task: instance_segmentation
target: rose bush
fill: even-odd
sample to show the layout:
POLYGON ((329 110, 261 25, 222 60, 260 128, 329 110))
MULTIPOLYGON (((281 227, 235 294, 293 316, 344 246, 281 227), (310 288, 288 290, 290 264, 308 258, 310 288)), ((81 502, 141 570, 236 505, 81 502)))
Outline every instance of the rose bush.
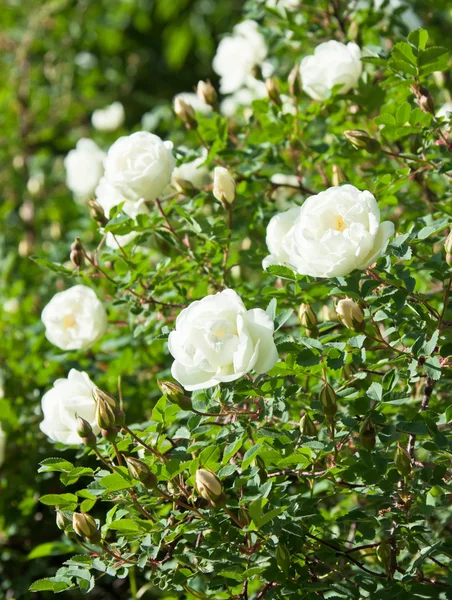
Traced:
POLYGON ((94 3, 78 8, 68 29, 65 3, 48 3, 23 14, 37 38, 15 34, 4 44, 17 49, 18 80, 4 90, 5 110, 16 110, 15 118, 5 118, 1 154, 14 176, 6 181, 1 279, 0 422, 8 443, 0 473, 0 597, 27 597, 27 588, 47 600, 53 592, 107 598, 234 598, 242 600, 338 598, 349 600, 449 598, 450 584, 451 322, 452 243, 449 190, 452 170, 450 130, 438 110, 450 100, 450 10, 445 0, 430 5, 420 0, 413 7, 428 29, 407 30, 405 2, 247 2, 241 26, 232 31, 230 56, 223 52, 221 82, 240 86, 224 98, 214 73, 201 57, 209 46, 202 23, 224 9, 223 3, 156 0, 149 15, 145 3, 121 2, 119 10, 94 3), (88 136, 107 157, 95 190, 83 199, 65 184, 64 155, 88 136), (95 130, 89 115, 119 98, 125 109, 128 124, 119 132, 95 130), (172 85, 161 75, 164 61, 174 65, 193 43, 204 81, 181 68, 172 85), (151 23, 166 23, 164 51, 155 50, 156 36, 145 36, 151 23), (41 70, 49 94, 27 96, 41 70), (115 30, 96 34, 90 18, 93 13, 115 30), (51 27, 62 39, 52 52, 44 51, 51 27), (316 48, 324 44, 337 50, 317 62, 316 48), (300 64, 310 56, 316 65, 307 77, 300 64), (133 42, 118 46, 122 31, 133 31, 133 42), (178 96, 179 90, 195 90, 198 98, 178 96), (11 135, 12 121, 20 123, 20 135, 11 135), (47 304, 50 319, 38 318, 47 304))

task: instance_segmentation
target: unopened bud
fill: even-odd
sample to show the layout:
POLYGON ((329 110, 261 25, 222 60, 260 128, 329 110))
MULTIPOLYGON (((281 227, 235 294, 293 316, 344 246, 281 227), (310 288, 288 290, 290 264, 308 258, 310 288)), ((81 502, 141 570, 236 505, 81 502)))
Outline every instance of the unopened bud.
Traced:
POLYGON ((357 331, 361 331, 365 328, 364 317, 364 313, 358 304, 351 299, 347 298, 339 301, 336 307, 336 312, 340 321, 345 327, 357 331))
POLYGON ((299 67, 299 63, 297 62, 289 74, 288 79, 288 86, 290 94, 295 97, 299 96, 302 90, 301 80, 300 76, 299 67))
POLYGON ((380 147, 380 143, 376 140, 370 137, 366 131, 360 130, 347 130, 343 132, 344 137, 357 149, 364 149, 371 153, 375 153, 379 151, 380 147))
POLYGON ((282 104, 279 85, 276 80, 272 78, 268 78, 264 81, 269 99, 275 104, 279 106, 282 104))
POLYGON ((221 508, 225 506, 227 499, 227 495, 223 492, 222 492, 219 497, 214 500, 210 500, 211 505, 216 509, 221 508))
POLYGON ((106 392, 96 387, 93 391, 93 396, 96 402, 100 400, 104 401, 105 402, 114 410, 117 406, 117 402, 115 398, 113 396, 106 392))
POLYGON ((197 469, 195 477, 195 486, 200 496, 209 501, 214 502, 218 500, 223 493, 223 487, 221 482, 215 474, 205 469, 197 469))
POLYGON ((319 332, 317 328, 313 328, 315 329, 306 329, 305 334, 306 332, 306 337, 315 339, 318 338, 319 332))
POLYGON ((101 429, 101 434, 104 439, 110 442, 114 442, 117 438, 119 432, 119 428, 115 426, 113 426, 107 429, 101 429))
POLYGON ((103 209, 99 203, 95 200, 92 199, 88 201, 89 211, 91 216, 96 223, 100 226, 104 226, 108 223, 108 219, 106 217, 103 209))
POLYGON ((312 309, 309 304, 303 303, 299 306, 298 314, 298 318, 300 325, 306 328, 311 330, 316 329, 317 325, 317 317, 312 309))
POLYGON ((135 479, 141 482, 146 488, 151 489, 155 488, 157 485, 157 479, 155 475, 150 471, 148 466, 142 461, 138 459, 131 457, 125 457, 128 468, 130 475, 135 479))
POLYGON ((391 572, 391 559, 392 553, 391 546, 389 541, 382 541, 377 548, 376 552, 377 558, 383 566, 388 574, 391 572))
POLYGON ((110 428, 115 426, 116 421, 116 417, 113 409, 106 401, 101 398, 96 399, 97 404, 96 409, 96 421, 99 427, 104 430, 108 430, 110 428))
POLYGON ((213 195, 219 201, 223 204, 230 204, 235 201, 236 191, 236 187, 235 182, 227 168, 217 166, 214 170, 213 195))
POLYGON ((82 438, 87 436, 92 433, 93 433, 91 425, 88 421, 83 418, 77 415, 76 420, 76 431, 78 435, 82 438))
POLYGON ((339 186, 341 182, 342 183, 348 181, 348 177, 342 169, 342 168, 335 164, 333 164, 332 171, 332 185, 335 186, 339 186))
POLYGON ((197 189, 193 184, 193 183, 185 179, 177 177, 173 177, 172 179, 172 183, 173 185, 178 191, 182 193, 191 194, 196 191, 197 191, 197 189))
POLYGON ((99 541, 101 537, 100 533, 97 527, 94 519, 89 514, 83 513, 73 513, 73 517, 72 524, 74 531, 80 536, 91 542, 95 543, 99 541))
POLYGON ((216 104, 217 99, 217 95, 216 91, 214 87, 209 80, 205 81, 199 80, 196 91, 198 98, 203 102, 208 105, 213 106, 216 104))
POLYGON ((418 104, 422 111, 426 113, 435 114, 435 111, 433 97, 427 87, 421 86, 419 89, 418 104))
POLYGON ((359 431, 359 437, 361 445, 365 448, 369 450, 374 449, 376 442, 376 431, 375 427, 373 423, 370 419, 366 419, 363 423, 359 431))
POLYGON ((84 445, 89 448, 95 448, 97 444, 97 439, 93 432, 91 432, 86 436, 82 437, 81 440, 84 445))
POLYGON ((448 265, 448 266, 452 267, 452 253, 448 253, 445 258, 446 262, 448 265))
POLYGON ((319 399, 322 407, 322 411, 325 416, 329 417, 333 417, 337 411, 336 394, 333 388, 326 382, 321 389, 319 395, 319 399))
POLYGON ((184 410, 191 410, 192 404, 190 398, 186 396, 182 387, 175 383, 167 381, 158 381, 158 386, 163 395, 164 393, 171 402, 177 405, 184 410))
POLYGON ((289 550, 285 544, 279 543, 276 549, 275 556, 278 568, 284 573, 287 574, 289 570, 291 562, 291 556, 289 550))
POLYGON ((412 465, 411 458, 407 450, 398 443, 394 459, 395 466, 397 470, 401 476, 406 477, 410 474, 412 469, 412 465))
POLYGON ((75 268, 79 269, 82 266, 84 257, 81 243, 80 238, 77 237, 71 246, 70 259, 75 268))
POLYGON ((306 412, 301 419, 299 427, 300 427, 300 432, 304 435, 308 437, 317 437, 318 432, 316 427, 314 423, 306 412))
POLYGON ((181 98, 176 96, 173 103, 174 109, 176 116, 190 128, 192 129, 196 129, 197 125, 196 117, 194 108, 186 102, 181 98))
POLYGON ((113 410, 115 417, 115 425, 119 427, 122 427, 125 423, 125 412, 120 408, 114 408, 113 410))
POLYGON ((59 529, 64 531, 68 526, 70 524, 70 520, 63 515, 63 513, 58 510, 56 512, 56 524, 59 529))

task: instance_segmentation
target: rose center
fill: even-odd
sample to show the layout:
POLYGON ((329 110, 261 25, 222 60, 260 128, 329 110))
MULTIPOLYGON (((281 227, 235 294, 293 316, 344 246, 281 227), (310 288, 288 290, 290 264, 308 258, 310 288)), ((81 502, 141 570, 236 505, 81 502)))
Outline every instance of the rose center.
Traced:
POLYGON ((343 231, 347 228, 347 224, 344 221, 343 217, 340 215, 336 215, 335 218, 335 225, 334 229, 341 232, 343 231))
POLYGON ((73 315, 65 315, 63 318, 63 327, 66 329, 74 327, 76 324, 76 320, 73 315))

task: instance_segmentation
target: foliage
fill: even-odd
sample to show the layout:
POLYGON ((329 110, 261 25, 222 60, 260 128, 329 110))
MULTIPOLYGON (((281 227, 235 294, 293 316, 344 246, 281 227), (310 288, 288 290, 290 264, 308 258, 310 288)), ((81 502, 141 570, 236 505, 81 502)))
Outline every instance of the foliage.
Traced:
MULTIPOLYGON (((21 94, 14 100, 23 137, 2 154, 16 157, 2 212, 8 226, 3 237, 2 298, 20 298, 20 310, 3 314, 5 397, 0 399, 0 418, 8 437, 8 459, 1 476, 1 527, 6 540, 14 542, 18 527, 39 532, 28 557, 34 582, 29 590, 96 594, 94 586, 128 579, 132 598, 149 592, 164 598, 428 598, 452 598, 450 508, 452 314, 449 302, 452 276, 443 245, 451 223, 450 182, 452 170, 450 132, 434 112, 448 99, 449 75, 450 56, 444 34, 451 22, 447 3, 439 2, 431 28, 405 31, 402 10, 351 9, 341 2, 307 2, 295 12, 249 0, 245 16, 260 22, 281 93, 292 97, 294 111, 284 111, 275 100, 260 99, 228 120, 218 112, 196 115, 197 127, 187 128, 166 109, 157 106, 149 116, 158 133, 174 140, 179 164, 195 157, 200 144, 207 149, 207 166, 227 166, 238 185, 234 204, 222 205, 212 196, 212 188, 169 194, 135 222, 118 210, 102 229, 93 222, 85 205, 74 203, 64 185, 61 157, 88 128, 86 104, 102 89, 99 73, 90 75, 74 90, 65 77, 57 78, 71 93, 51 87, 53 96, 21 94), (316 279, 296 274, 286 266, 263 267, 266 225, 275 213, 329 187, 341 172, 341 179, 374 193, 383 217, 394 222, 397 233, 376 265, 341 278, 316 279), (170 379, 171 358, 165 343, 180 311, 191 302, 227 287, 235 289, 248 308, 263 307, 275 322, 279 361, 269 373, 192 393, 184 404, 159 388, 156 381, 170 379), (98 387, 122 400, 127 423, 114 443, 99 438, 97 449, 50 446, 38 429, 41 394, 73 367, 86 371, 98 387), (55 292, 80 282, 93 288, 108 308, 109 332, 90 352, 61 352, 46 342, 38 313, 55 292), (368 50, 359 88, 317 103, 298 90, 291 96, 286 78, 296 62, 326 40, 354 41, 368 50), (227 499, 217 507, 196 492, 195 478, 198 467, 213 472, 221 481, 227 499), (358 332, 339 324, 334 307, 342 297, 353 298, 365 312, 365 327, 358 332), (88 543, 74 533, 70 524, 74 510, 95 516, 103 538, 100 543, 88 543), (125 456, 139 458, 157 478, 157 486, 146 487, 125 467, 125 456), (300 303, 310 304, 318 318, 318 337, 311 337, 296 319, 300 303), (99 243, 107 232, 121 235, 137 231, 133 245, 114 251, 99 243), (359 129, 378 142, 371 153, 354 147, 343 133, 359 129), (76 235, 81 239, 86 260, 79 270, 68 261, 70 245, 76 235), (337 413, 325 412, 320 393, 326 382, 335 390, 337 413), (48 530, 53 506, 67 519, 66 536, 48 530), (46 182, 37 195, 23 193, 28 180, 42 172, 46 182), (271 181, 273 174, 295 175, 299 184, 289 187, 271 181), (317 425, 315 437, 299 426, 304 414, 317 425), (39 476, 34 486, 30 474, 39 460, 39 476), (13 245, 24 231, 17 259, 13 245), (58 554, 58 570, 46 560, 58 554)), ((144 108, 131 77, 123 74, 114 54, 120 47, 131 61, 128 43, 139 53, 140 41, 121 38, 96 49, 112 77, 105 98, 122 82, 124 96, 132 96, 130 115, 144 108)), ((20 43, 50 64, 38 67, 25 47, 20 82, 29 87, 28 72, 51 78, 59 63, 41 38, 20 43)), ((51 20, 55 46, 64 40, 63 27, 72 15, 66 5, 48 3, 39 8, 51 20)), ((94 24, 81 13, 87 6, 79 4, 79 25, 102 33, 101 8, 94 24)), ((135 28, 147 31, 146 10, 137 10, 135 28)), ((12 543, 1 552, 4 566, 17 556, 12 543)), ((111 14, 119 20, 132 4, 120 3, 111 14)), ((108 147, 114 136, 96 133, 99 144, 108 147)), ((171 3, 158 3, 170 22, 171 3)), ((71 70, 74 49, 60 65, 71 70)), ((183 64, 183 50, 179 51, 169 65, 183 64)), ((3 103, 11 101, 12 88, 4 88, 3 103)), ((5 592, 12 586, 3 565, 5 592)))

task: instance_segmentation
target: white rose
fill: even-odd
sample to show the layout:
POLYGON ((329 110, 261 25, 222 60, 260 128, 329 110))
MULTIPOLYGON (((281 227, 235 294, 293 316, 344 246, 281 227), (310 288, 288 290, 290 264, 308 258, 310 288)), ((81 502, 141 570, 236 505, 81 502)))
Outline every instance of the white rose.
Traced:
POLYGON ((51 343, 64 350, 84 350, 90 347, 104 335, 107 327, 107 318, 105 310, 93 290, 83 285, 77 285, 62 292, 55 294, 43 310, 41 318, 46 328, 46 337, 51 343))
POLYGON ((104 165, 105 153, 91 139, 83 138, 77 142, 75 149, 70 151, 64 160, 64 164, 66 171, 66 183, 68 188, 77 196, 83 198, 88 197, 92 195, 102 176, 104 171, 104 165))
POLYGON ((359 47, 354 43, 344 44, 333 40, 321 44, 316 47, 313 55, 308 56, 303 59, 300 66, 300 72, 303 90, 312 98, 316 100, 324 100, 329 97, 334 86, 341 84, 340 94, 344 94, 356 86, 362 71, 361 52, 359 47))
POLYGON ((78 415, 89 422, 96 435, 100 430, 95 421, 96 405, 93 396, 93 391, 96 387, 87 374, 72 368, 66 379, 59 379, 54 382, 54 387, 43 395, 41 402, 44 418, 40 425, 40 430, 52 440, 66 444, 81 444, 81 439, 76 431, 77 425, 76 419, 78 415))
POLYGON ((209 184, 211 180, 210 173, 208 167, 204 164, 207 156, 207 151, 203 151, 202 156, 192 161, 181 164, 173 170, 172 179, 172 186, 177 188, 176 180, 185 180, 192 184, 195 188, 200 189, 209 184))
POLYGON ((6 436, 0 424, 0 467, 2 466, 5 460, 6 448, 6 436))
POLYGON ((118 101, 117 101, 102 109, 95 110, 92 115, 91 121, 94 128, 100 131, 109 132, 116 130, 123 124, 125 117, 124 106, 118 101))
POLYGON ((273 264, 287 264, 300 274, 323 278, 346 275, 355 269, 364 269, 377 260, 384 250, 388 240, 394 233, 394 224, 388 221, 380 223, 380 212, 374 196, 368 191, 361 191, 349 184, 330 188, 307 199, 301 207, 292 208, 273 217, 269 222, 266 240, 270 255, 263 260, 264 269, 273 264))
POLYGON ((216 199, 221 202, 231 203, 234 201, 236 193, 236 187, 234 179, 226 168, 222 167, 216 167, 214 170, 213 194, 216 199))
POLYGON ((221 77, 220 87, 221 93, 231 93, 246 85, 248 79, 252 74, 254 67, 262 64, 267 54, 267 49, 265 41, 263 37, 259 32, 257 23, 251 20, 247 20, 235 26, 232 35, 224 37, 220 43, 213 61, 213 68, 217 74, 221 77))
POLYGON ((267 0, 266 6, 272 8, 283 8, 290 12, 294 11, 300 8, 300 0, 267 0))
POLYGON ((173 145, 170 141, 163 142, 159 137, 148 132, 141 131, 128 136, 120 137, 109 149, 105 162, 105 178, 111 185, 115 186, 124 197, 130 200, 153 200, 158 197, 169 183, 174 166, 174 159, 172 151, 173 145))
POLYGON ((204 102, 199 98, 197 94, 188 92, 183 92, 176 95, 173 99, 173 106, 174 108, 178 100, 182 100, 186 104, 190 106, 197 112, 204 114, 208 114, 212 111, 212 107, 204 102))
POLYGON ((170 333, 168 343, 169 350, 175 360, 172 366, 172 376, 188 391, 208 388, 223 382, 232 382, 252 370, 259 374, 267 372, 274 366, 278 359, 278 353, 273 339, 274 327, 273 322, 264 310, 260 309, 247 310, 239 296, 230 288, 214 295, 208 296, 199 301, 195 301, 180 313, 176 321, 176 328, 170 333))

